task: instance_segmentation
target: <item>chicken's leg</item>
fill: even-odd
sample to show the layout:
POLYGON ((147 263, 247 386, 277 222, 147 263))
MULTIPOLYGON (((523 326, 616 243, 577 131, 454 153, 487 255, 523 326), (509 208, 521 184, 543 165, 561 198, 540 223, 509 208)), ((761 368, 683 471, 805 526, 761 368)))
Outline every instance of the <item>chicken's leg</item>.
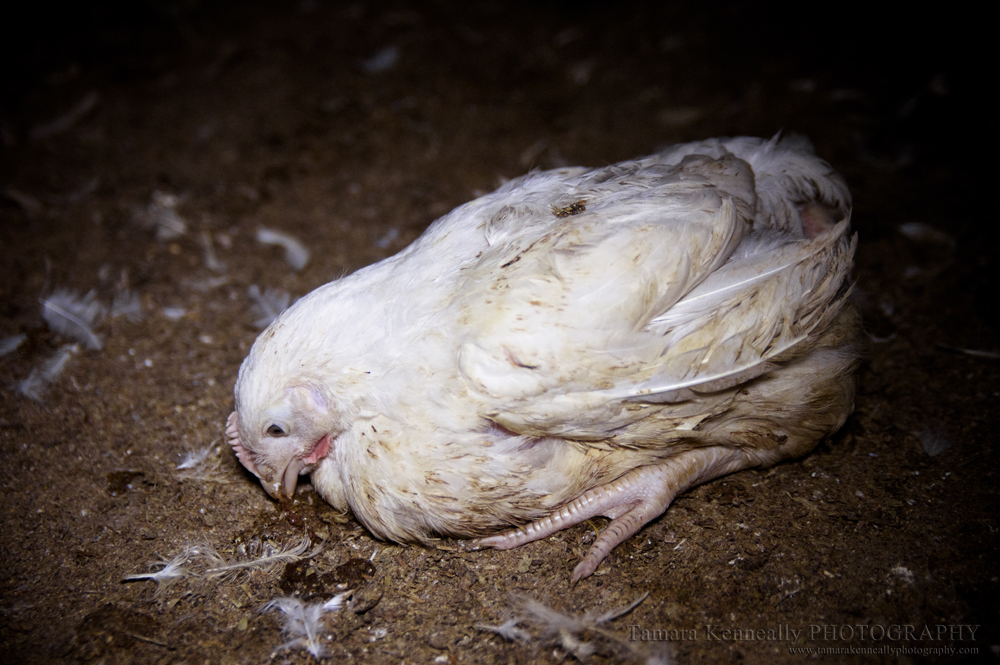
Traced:
POLYGON ((690 488, 713 479, 755 465, 740 449, 716 446, 685 451, 658 464, 636 468, 610 483, 593 488, 544 518, 508 532, 474 541, 471 546, 511 549, 542 538, 596 516, 603 515, 612 520, 574 570, 572 581, 575 582, 592 574, 611 550, 634 534, 644 525, 664 512, 676 496, 690 488))

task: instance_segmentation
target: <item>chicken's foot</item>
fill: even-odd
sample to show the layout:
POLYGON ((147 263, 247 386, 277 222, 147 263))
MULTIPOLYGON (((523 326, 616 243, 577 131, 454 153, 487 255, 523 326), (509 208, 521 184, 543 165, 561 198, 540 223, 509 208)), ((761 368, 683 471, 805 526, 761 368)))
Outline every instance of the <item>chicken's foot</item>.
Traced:
POLYGON ((612 520, 576 567, 572 579, 573 583, 592 574, 611 550, 634 534, 644 525, 664 512, 676 496, 690 488, 722 476, 754 465, 739 449, 715 446, 688 450, 657 464, 636 468, 612 482, 591 489, 547 516, 512 531, 474 541, 471 546, 511 549, 542 538, 596 516, 605 516, 612 520))

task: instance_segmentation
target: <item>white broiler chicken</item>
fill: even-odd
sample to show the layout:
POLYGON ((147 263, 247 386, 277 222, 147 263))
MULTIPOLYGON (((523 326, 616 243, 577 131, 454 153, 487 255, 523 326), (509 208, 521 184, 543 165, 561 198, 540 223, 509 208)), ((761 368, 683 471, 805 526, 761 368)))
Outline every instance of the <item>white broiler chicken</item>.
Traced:
POLYGON ((800 139, 718 139, 680 145, 645 158, 596 169, 566 168, 528 174, 445 215, 403 252, 310 292, 259 336, 241 368, 227 434, 240 460, 275 498, 291 498, 300 475, 311 474, 314 487, 333 507, 351 511, 375 535, 390 540, 427 542, 436 535, 480 538, 474 545, 510 549, 601 514, 612 519, 574 571, 574 581, 590 575, 611 550, 665 510, 678 493, 719 476, 804 454, 841 426, 852 409, 859 323, 848 297, 855 242, 848 230, 850 198, 843 180, 800 139))

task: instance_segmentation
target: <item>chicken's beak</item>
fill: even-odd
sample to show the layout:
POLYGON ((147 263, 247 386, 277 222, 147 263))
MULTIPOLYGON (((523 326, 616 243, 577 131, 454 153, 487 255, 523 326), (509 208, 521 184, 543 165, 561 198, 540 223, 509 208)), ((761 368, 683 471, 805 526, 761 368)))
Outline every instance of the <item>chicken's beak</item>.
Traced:
POLYGON ((262 484, 267 492, 274 498, 280 501, 291 500, 294 494, 297 484, 299 474, 306 464, 304 460, 298 457, 293 457, 286 466, 279 477, 272 483, 264 482, 262 484))
POLYGON ((275 474, 273 482, 262 480, 262 485, 269 495, 280 501, 291 500, 294 494, 299 476, 305 467, 318 464, 329 452, 331 448, 331 438, 329 434, 320 438, 312 447, 304 458, 297 456, 290 459, 280 474, 275 474))

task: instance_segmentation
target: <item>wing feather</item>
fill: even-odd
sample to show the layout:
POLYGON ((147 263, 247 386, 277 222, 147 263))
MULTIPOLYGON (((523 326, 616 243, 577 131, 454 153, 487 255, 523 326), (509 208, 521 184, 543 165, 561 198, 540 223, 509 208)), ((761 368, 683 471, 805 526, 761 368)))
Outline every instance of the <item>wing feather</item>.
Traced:
POLYGON ((791 217, 796 205, 818 200, 830 210, 846 209, 850 201, 837 198, 841 183, 823 179, 833 172, 818 159, 783 142, 735 139, 706 143, 591 172, 568 170, 536 174, 518 184, 508 201, 499 195, 481 212, 488 246, 464 270, 453 306, 458 321, 457 366, 468 387, 487 404, 486 417, 520 433, 598 440, 635 419, 634 410, 645 404, 679 404, 739 386, 812 349, 810 341, 838 315, 848 295, 855 240, 849 237, 848 218, 810 241, 791 217), (769 202, 757 199, 763 182, 769 202), (810 168, 795 173, 801 162, 810 168))
MULTIPOLYGON (((494 242, 467 271, 455 303, 460 329, 459 368, 473 389, 500 402, 523 400, 548 392, 591 390, 596 385, 609 386, 616 373, 607 366, 655 362, 661 350, 648 346, 654 336, 644 331, 652 318, 669 309, 728 260, 749 229, 754 202, 751 178, 746 163, 729 156, 718 160, 691 158, 671 168, 617 169, 612 179, 590 172, 582 182, 560 183, 587 202, 585 212, 561 218, 542 205, 520 206, 524 216, 519 235, 511 228, 506 242, 495 242, 502 232, 493 227, 494 242)), ((514 227, 510 211, 501 209, 507 227, 514 227)), ((557 188, 551 199, 559 200, 557 188)))
POLYGON ((699 394, 727 389, 766 373, 798 346, 838 314, 849 292, 849 274, 856 242, 847 237, 849 222, 845 220, 812 241, 799 241, 779 248, 762 251, 724 266, 668 311, 652 320, 650 327, 664 334, 667 351, 660 366, 652 377, 622 391, 609 393, 610 398, 641 398, 648 401, 671 402, 694 398, 699 394))

